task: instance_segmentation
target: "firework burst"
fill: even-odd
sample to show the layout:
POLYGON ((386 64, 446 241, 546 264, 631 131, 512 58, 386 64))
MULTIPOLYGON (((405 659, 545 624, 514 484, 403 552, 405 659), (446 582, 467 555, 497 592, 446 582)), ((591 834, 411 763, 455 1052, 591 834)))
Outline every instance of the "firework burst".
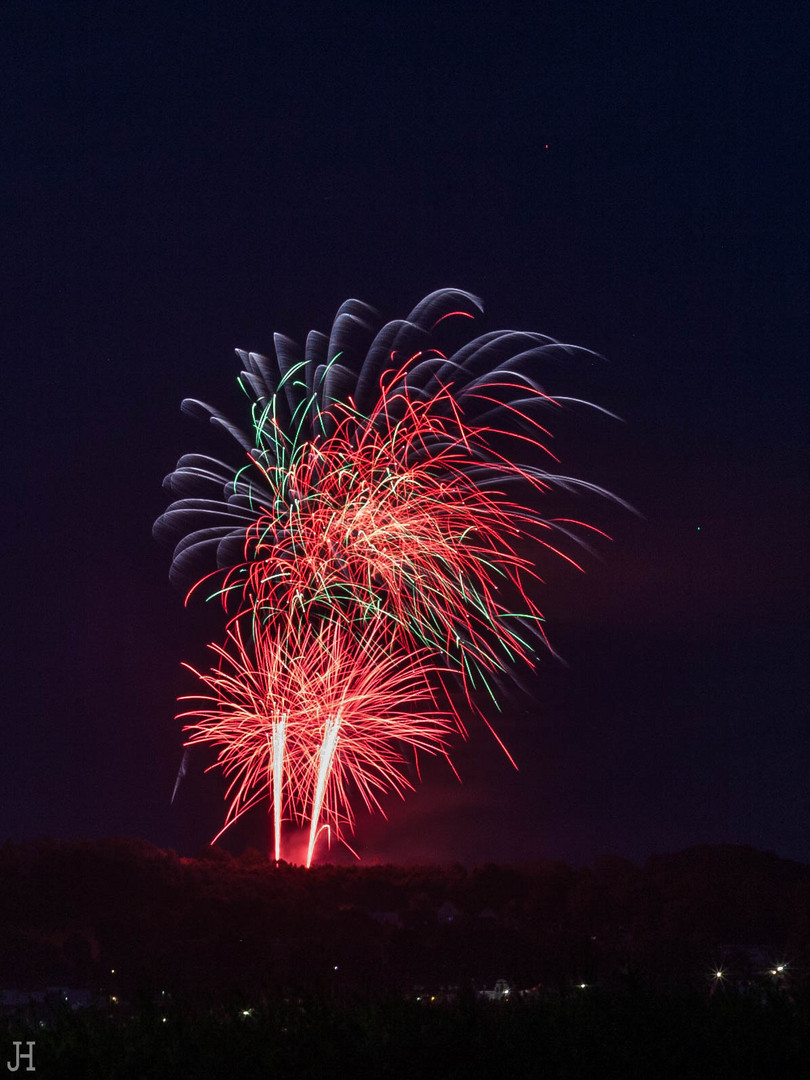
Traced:
POLYGON ((183 456, 165 484, 178 497, 154 526, 156 535, 176 543, 170 576, 188 592, 219 598, 226 613, 227 642, 213 647, 220 664, 199 677, 212 693, 186 716, 191 741, 216 745, 217 763, 231 780, 225 828, 265 796, 273 808, 276 859, 280 857, 282 820, 310 823, 310 859, 321 828, 340 836, 353 824, 352 797, 379 809, 379 794, 409 786, 401 767, 405 750, 446 753, 449 734, 461 728, 445 690, 448 672, 460 677, 472 706, 472 691, 483 685, 494 699, 491 678, 531 661, 543 620, 532 596, 537 572, 518 547, 527 536, 573 563, 555 539, 584 523, 546 519, 530 505, 552 488, 601 490, 553 471, 546 417, 574 399, 548 396, 533 374, 543 357, 576 351, 541 335, 503 331, 478 336, 449 357, 437 347, 438 326, 451 316, 472 318, 480 306, 473 296, 455 290, 441 290, 422 301, 408 318, 375 330, 372 310, 354 300, 342 305, 329 337, 312 331, 303 350, 276 334, 274 358, 242 353, 241 385, 250 402, 252 427, 249 435, 207 404, 184 401, 184 412, 207 418, 239 444, 243 458, 237 466, 199 454, 183 456))
POLYGON ((210 692, 191 697, 195 707, 185 712, 189 744, 208 743, 217 749, 216 763, 229 779, 229 809, 222 832, 255 804, 270 799, 274 819, 275 859, 281 858, 282 822, 309 823, 308 866, 311 861, 317 839, 323 828, 339 838, 354 822, 353 799, 358 798, 369 809, 380 809, 380 796, 387 791, 403 792, 412 786, 407 777, 407 751, 446 755, 451 734, 461 728, 455 715, 437 707, 433 685, 447 673, 432 663, 426 651, 407 653, 392 646, 380 623, 365 624, 360 631, 341 620, 321 623, 317 628, 305 621, 294 621, 283 634, 260 627, 244 632, 240 621, 230 627, 225 646, 210 645, 218 663, 206 674, 190 668, 210 692))

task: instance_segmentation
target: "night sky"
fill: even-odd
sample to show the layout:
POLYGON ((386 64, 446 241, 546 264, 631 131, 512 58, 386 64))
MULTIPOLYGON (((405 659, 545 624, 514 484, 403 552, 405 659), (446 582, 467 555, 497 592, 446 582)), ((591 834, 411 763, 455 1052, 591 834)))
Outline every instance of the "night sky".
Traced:
MULTIPOLYGON (((200 749, 174 807, 169 802, 182 750, 175 698, 193 688, 180 662, 205 663, 205 637, 220 632, 217 611, 187 611, 168 583, 169 552, 152 540, 151 525, 169 501, 160 483, 184 451, 225 452, 228 443, 178 412, 184 395, 241 414, 234 347, 267 352, 275 330, 300 340, 311 327, 326 330, 347 296, 369 301, 386 320, 403 316, 430 290, 453 285, 482 296, 487 308, 479 329, 536 329, 604 356, 549 368, 546 389, 586 397, 621 415, 622 423, 577 413, 559 429, 557 450, 567 470, 609 488, 634 505, 638 515, 590 498, 567 506, 613 535, 586 559, 586 576, 556 565, 540 597, 561 662, 544 656, 529 694, 509 698, 497 727, 521 766, 517 773, 480 724, 454 758, 465 784, 437 765, 404 806, 391 802, 389 823, 361 814, 355 845, 365 860, 505 860, 554 857, 581 864, 609 852, 637 859, 699 843, 744 843, 810 861, 808 666, 807 90, 801 64, 807 5, 797 3, 482 3, 48 4, 6 3, 0 16, 3 222, 4 600, 0 838, 135 836, 193 855, 220 826, 223 784, 200 749)), ((262 813, 233 831, 232 850, 267 844, 262 813)))

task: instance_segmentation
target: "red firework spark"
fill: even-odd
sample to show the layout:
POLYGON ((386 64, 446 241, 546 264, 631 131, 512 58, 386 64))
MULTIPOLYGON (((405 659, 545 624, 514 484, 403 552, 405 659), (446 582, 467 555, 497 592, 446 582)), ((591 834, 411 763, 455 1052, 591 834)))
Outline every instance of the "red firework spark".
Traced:
POLYGON ((310 824, 307 866, 311 861, 318 837, 325 828, 339 840, 353 825, 352 797, 359 797, 368 809, 381 809, 379 798, 386 791, 402 792, 412 786, 405 773, 405 749, 446 755, 449 736, 461 726, 450 710, 437 708, 432 681, 444 677, 447 671, 431 663, 424 650, 412 653, 393 647, 379 623, 364 625, 358 633, 354 623, 334 620, 315 627, 306 622, 290 622, 283 633, 258 626, 244 632, 241 621, 232 623, 225 646, 211 645, 219 663, 206 674, 190 668, 210 692, 183 699, 196 701, 196 707, 180 714, 187 721, 188 745, 207 742, 217 748, 216 763, 230 779, 227 796, 230 803, 222 833, 248 809, 269 797, 273 809, 276 860, 281 857, 283 821, 310 824))
MULTIPOLYGON (((297 448, 293 460, 272 468, 251 456, 250 466, 261 473, 267 493, 287 491, 288 500, 255 497, 252 522, 245 530, 243 560, 225 572, 221 594, 226 607, 255 610, 265 624, 288 619, 291 612, 304 619, 350 607, 357 618, 387 618, 390 632, 403 646, 425 645, 450 658, 466 681, 473 669, 482 674, 504 668, 506 661, 531 659, 525 625, 543 620, 530 594, 531 581, 538 578, 529 560, 516 554, 515 541, 530 536, 549 547, 540 534, 553 526, 497 489, 483 489, 469 473, 470 463, 495 461, 501 484, 518 479, 543 492, 548 485, 521 466, 492 451, 489 444, 498 431, 465 424, 445 387, 426 400, 412 400, 406 389, 391 395, 387 387, 402 376, 398 371, 382 383, 379 402, 369 418, 344 405, 335 405, 335 434, 297 448), (510 594, 521 608, 517 618, 502 598, 510 594), (450 404, 449 417, 440 412, 450 404)), ((538 439, 531 444, 545 450, 538 439)))

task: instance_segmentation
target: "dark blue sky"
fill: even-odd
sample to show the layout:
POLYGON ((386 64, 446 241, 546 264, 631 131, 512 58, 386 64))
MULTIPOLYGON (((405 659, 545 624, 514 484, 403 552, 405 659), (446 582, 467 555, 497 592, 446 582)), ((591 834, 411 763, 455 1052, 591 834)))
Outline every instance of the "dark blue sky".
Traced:
MULTIPOLYGON (((504 326, 540 330, 598 351, 608 360, 549 373, 548 390, 579 393, 621 414, 624 425, 581 418, 558 436, 566 467, 627 497, 643 518, 592 505, 575 508, 614 534, 581 580, 561 568, 542 598, 564 666, 544 659, 533 694, 508 706, 500 728, 522 767, 516 775, 485 731, 475 730, 457 757, 464 787, 439 770, 385 823, 361 818, 357 840, 365 858, 501 859, 554 856, 582 862, 612 851, 635 858, 700 842, 742 842, 810 861, 807 587, 807 90, 800 57, 808 19, 801 3, 703 3, 698 4, 316 3, 207 6, 8 3, 0 16, 4 281, 1 333, 5 382, 3 719, 0 836, 133 834, 191 853, 217 829, 220 788, 200 755, 177 807, 167 805, 181 751, 174 697, 189 689, 179 661, 203 662, 204 632, 217 633, 213 613, 188 614, 167 584, 168 554, 151 540, 151 522, 167 504, 160 482, 182 451, 217 448, 209 432, 178 415, 186 394, 238 410, 233 347, 267 351, 275 329, 299 338, 311 327, 327 329, 340 302, 355 295, 394 319, 434 288, 454 284, 484 297, 486 329, 504 326)), ((234 836, 234 844, 264 842, 261 817, 234 836)))

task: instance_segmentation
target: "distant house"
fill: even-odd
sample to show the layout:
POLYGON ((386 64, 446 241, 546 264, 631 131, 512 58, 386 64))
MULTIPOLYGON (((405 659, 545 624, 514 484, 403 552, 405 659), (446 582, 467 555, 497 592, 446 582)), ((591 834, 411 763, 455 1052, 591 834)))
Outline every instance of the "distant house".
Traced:
POLYGON ((0 999, 4 1012, 12 1012, 33 1005, 43 1004, 47 998, 45 989, 33 990, 11 989, 2 989, 0 999))
POLYGON ((86 988, 48 987, 48 994, 53 994, 53 999, 68 1005, 74 1010, 91 1007, 95 1003, 97 995, 93 990, 86 988))
POLYGON ((493 989, 486 989, 479 991, 478 997, 485 1000, 496 1001, 504 1001, 509 999, 512 993, 512 989, 507 981, 503 979, 497 980, 493 989))
POLYGON ((762 945, 738 944, 727 944, 720 947, 719 951, 722 962, 727 966, 734 966, 740 974, 751 976, 762 973, 766 969, 772 966, 769 961, 772 950, 762 945))
POLYGON ((369 917, 381 925, 393 926, 399 928, 403 926, 399 913, 395 911, 373 911, 369 913, 369 917))
POLYGON ((774 959, 775 952, 773 948, 761 945, 735 944, 728 944, 720 947, 718 951, 720 961, 717 970, 713 976, 713 990, 723 986, 732 986, 740 992, 755 985, 761 986, 772 981, 777 985, 785 985, 790 974, 789 965, 781 959, 774 959))
POLYGON ((97 994, 93 989, 57 986, 48 986, 28 989, 12 988, 3 989, 1 993, 2 1009, 5 1014, 15 1014, 30 1008, 41 1008, 67 1006, 73 1010, 93 1007, 97 1000, 97 994))
POLYGON ((446 900, 439 908, 437 912, 437 920, 440 924, 445 925, 450 924, 457 920, 461 913, 459 908, 450 900, 446 900))

